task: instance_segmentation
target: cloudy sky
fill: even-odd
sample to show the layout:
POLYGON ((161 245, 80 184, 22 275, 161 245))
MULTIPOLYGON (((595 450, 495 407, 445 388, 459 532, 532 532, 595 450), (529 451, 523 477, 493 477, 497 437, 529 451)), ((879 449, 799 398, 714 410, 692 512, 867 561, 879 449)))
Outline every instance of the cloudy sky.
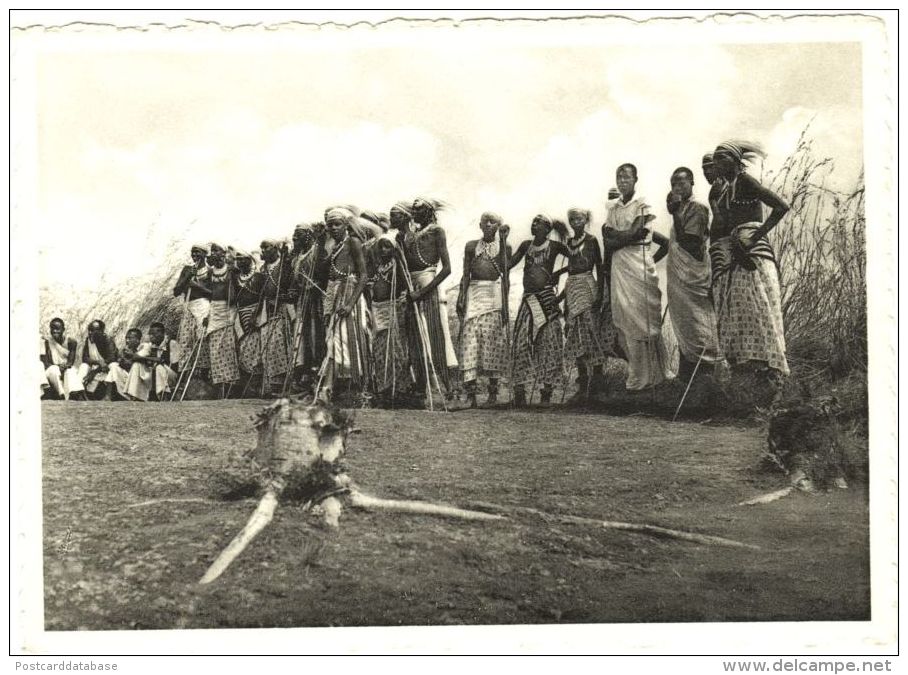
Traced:
MULTIPOLYGON (((426 193, 453 205, 443 219, 456 261, 482 210, 500 211, 519 236, 528 235, 530 218, 540 210, 561 215, 572 204, 592 207, 598 225, 604 216, 605 197, 617 165, 628 160, 640 167, 639 191, 661 206, 673 167, 699 165, 700 156, 728 136, 760 140, 769 151, 768 170, 784 159, 809 121, 818 153, 836 160, 832 183, 847 189, 862 168, 861 49, 857 43, 757 44, 619 44, 560 35, 536 42, 499 40, 494 30, 473 33, 425 28, 371 43, 352 32, 326 40, 306 37, 245 42, 238 37, 200 44, 188 34, 165 42, 135 38, 128 44, 97 39, 90 50, 68 47, 45 51, 37 61, 38 218, 41 230, 54 235, 42 240, 38 269, 42 285, 94 285, 102 273, 119 280, 154 265, 168 240, 214 240, 253 248, 265 236, 289 236, 296 222, 318 219, 326 205, 341 202, 385 212, 393 202, 426 193), (72 275, 64 261, 96 250, 100 241, 106 250, 84 274, 72 275)), ((657 226, 667 231, 667 216, 657 226)))

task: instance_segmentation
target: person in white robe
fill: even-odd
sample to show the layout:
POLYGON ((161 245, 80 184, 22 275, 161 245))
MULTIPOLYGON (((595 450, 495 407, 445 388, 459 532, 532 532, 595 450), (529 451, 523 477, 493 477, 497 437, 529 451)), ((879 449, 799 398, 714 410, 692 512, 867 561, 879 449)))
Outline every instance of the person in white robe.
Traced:
POLYGON ((75 366, 77 343, 74 339, 65 337, 65 324, 61 318, 53 318, 50 323, 50 337, 41 339, 39 351, 40 359, 43 369, 43 376, 40 381, 42 390, 51 389, 54 394, 55 398, 68 400, 72 397, 84 399, 85 393, 82 381, 75 366))
POLYGON ((627 358, 628 367, 627 390, 634 391, 657 385, 675 375, 663 341, 661 296, 655 264, 668 252, 668 240, 648 226, 655 218, 645 199, 636 193, 637 171, 633 164, 622 164, 616 172, 616 181, 621 197, 610 204, 606 223, 603 228, 604 247, 611 252, 611 280, 610 297, 613 320, 618 333, 618 341, 627 358), (654 242, 660 247, 654 255, 650 250, 654 242))
POLYGON ((104 321, 97 319, 91 322, 88 327, 88 335, 82 346, 81 362, 78 368, 78 374, 87 393, 94 399, 102 398, 106 392, 106 378, 109 371, 109 364, 117 359, 117 352, 112 340, 105 333, 106 327, 104 321))
POLYGON ((143 345, 141 343, 142 334, 139 329, 131 328, 126 332, 126 342, 118 360, 110 364, 108 374, 105 381, 113 385, 114 389, 108 392, 111 398, 120 398, 130 400, 134 398, 129 391, 130 373, 133 366, 140 359, 149 355, 140 349, 143 345))
POLYGON ((680 354, 681 370, 678 375, 687 381, 696 371, 711 370, 713 365, 721 360, 718 343, 716 316, 711 294, 711 275, 708 251, 709 229, 709 208, 692 198, 694 179, 692 170, 679 166, 671 176, 671 190, 667 199, 668 209, 672 216, 669 253, 667 260, 667 295, 669 311, 680 354))
POLYGON ((139 345, 135 360, 130 368, 125 388, 125 394, 133 400, 149 401, 152 391, 158 401, 164 400, 167 393, 172 391, 177 379, 177 374, 170 366, 170 355, 174 342, 166 337, 164 324, 157 322, 152 324, 149 330, 149 341, 139 345))

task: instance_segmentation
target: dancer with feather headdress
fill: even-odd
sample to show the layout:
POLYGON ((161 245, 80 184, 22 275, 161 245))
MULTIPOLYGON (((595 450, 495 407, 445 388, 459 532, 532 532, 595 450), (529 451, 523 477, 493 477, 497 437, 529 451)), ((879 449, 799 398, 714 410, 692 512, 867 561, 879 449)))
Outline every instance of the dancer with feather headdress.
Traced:
POLYGON ((732 366, 765 368, 770 381, 789 373, 787 362, 778 268, 774 250, 766 236, 790 209, 782 198, 762 185, 746 171, 748 165, 757 158, 766 157, 759 145, 744 141, 727 141, 717 146, 712 156, 717 176, 709 201, 714 215, 711 236, 712 285, 718 320, 720 347, 732 366), (772 209, 764 221, 763 205, 772 209))

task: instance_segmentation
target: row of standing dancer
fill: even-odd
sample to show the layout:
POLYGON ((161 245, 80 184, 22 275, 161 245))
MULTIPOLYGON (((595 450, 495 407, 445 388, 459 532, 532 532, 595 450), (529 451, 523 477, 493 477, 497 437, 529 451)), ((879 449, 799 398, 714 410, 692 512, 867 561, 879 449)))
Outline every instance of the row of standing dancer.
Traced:
POLYGON ((758 369, 774 382, 787 373, 777 264, 767 236, 789 207, 746 171, 750 160, 762 153, 756 144, 730 140, 705 157, 701 169, 710 186, 708 207, 693 199, 694 172, 681 166, 672 173, 665 207, 673 222, 668 239, 653 230, 654 208, 636 192, 637 170, 631 163, 619 166, 602 233, 603 248, 590 232, 591 211, 574 207, 567 212, 567 224, 542 214, 532 220, 532 238, 512 247, 508 241, 510 229, 499 215, 489 211, 480 218, 481 236, 466 244, 456 306, 457 319, 449 321, 439 286, 452 272, 445 232, 436 220, 441 203, 427 198, 394 204, 386 218, 343 206, 326 210, 324 223, 301 224, 294 230, 292 249, 273 241, 262 242, 260 268, 249 253, 213 244, 192 246, 192 264, 183 268, 173 293, 186 300, 180 325, 177 391, 198 376, 220 386, 222 395, 245 396, 253 389, 263 396, 305 392, 328 400, 344 391, 384 403, 423 397, 430 407, 442 406, 460 384, 475 407, 481 379, 487 381, 487 403, 496 404, 501 381, 508 380, 514 404, 525 405, 537 390, 545 403, 576 367, 580 396, 596 392, 607 358, 627 361, 627 390, 644 390, 676 377, 663 337, 667 326, 674 334, 680 355, 679 380, 686 381, 724 361, 734 368, 758 369), (516 317, 509 316, 510 270, 523 262, 523 291, 516 317), (667 258, 667 323, 655 265, 667 258))

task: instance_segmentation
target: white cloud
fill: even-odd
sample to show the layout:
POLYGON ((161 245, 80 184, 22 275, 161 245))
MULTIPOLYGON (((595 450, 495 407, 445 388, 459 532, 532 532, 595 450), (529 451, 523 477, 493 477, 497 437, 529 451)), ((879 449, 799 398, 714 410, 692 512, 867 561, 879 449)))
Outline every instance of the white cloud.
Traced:
MULTIPOLYGON (((819 152, 843 158, 860 156, 860 112, 844 106, 794 106, 779 119, 777 111, 743 109, 740 95, 758 88, 759 69, 750 72, 724 48, 706 46, 668 47, 662 46, 505 50, 487 44, 470 50, 423 49, 417 58, 407 49, 332 55, 287 52, 257 53, 246 59, 136 59, 114 69, 108 60, 48 68, 47 107, 42 192, 42 222, 54 232, 44 249, 42 275, 47 284, 72 282, 64 260, 70 253, 93 260, 92 271, 76 280, 90 286, 102 268, 126 280, 138 265, 153 265, 157 254, 145 241, 154 222, 153 240, 164 246, 171 237, 226 240, 254 248, 263 237, 288 236, 297 221, 318 218, 327 204, 342 202, 385 211, 395 201, 426 193, 448 200, 454 207, 443 216, 456 269, 465 240, 478 234, 474 224, 483 210, 500 211, 520 237, 528 235, 530 218, 541 210, 561 216, 574 203, 592 208, 597 227, 604 218, 605 197, 618 163, 633 161, 640 170, 639 188, 661 215, 660 229, 668 228, 661 206, 672 169, 683 164, 697 170, 701 155, 726 137, 752 135, 767 142, 773 158, 783 158, 806 119, 818 111, 814 127, 819 152), (97 109, 90 115, 71 102, 83 100, 93 94, 97 109), (117 244, 102 261, 96 253, 98 240, 117 244)), ((702 180, 694 188, 705 198, 702 180)))
POLYGON ((835 169, 829 176, 827 186, 847 192, 852 188, 862 169, 862 120, 859 111, 840 106, 819 110, 798 106, 787 109, 783 114, 782 118, 770 131, 766 145, 768 153, 766 169, 770 171, 776 170, 796 148, 802 133, 808 128, 807 136, 813 143, 814 152, 818 159, 833 158, 835 169))
POLYGON ((200 239, 221 240, 255 248, 264 236, 290 236, 296 222, 320 218, 324 207, 332 202, 358 203, 371 208, 389 208, 392 196, 412 194, 414 186, 431 185, 437 173, 438 141, 425 131, 410 127, 389 128, 366 122, 347 128, 303 124, 281 127, 270 132, 252 115, 233 115, 215 121, 188 146, 144 144, 131 150, 93 145, 82 155, 82 183, 97 186, 98 190, 81 194, 63 193, 46 205, 41 218, 48 223, 77 222, 84 227, 59 228, 43 248, 42 276, 47 284, 72 283, 71 270, 54 262, 71 256, 103 265, 112 278, 125 278, 155 264, 157 253, 144 247, 149 227, 156 220, 156 239, 162 247, 173 238, 187 241, 200 239), (97 260, 99 235, 108 261, 97 260), (95 235, 85 236, 89 223, 95 235))

